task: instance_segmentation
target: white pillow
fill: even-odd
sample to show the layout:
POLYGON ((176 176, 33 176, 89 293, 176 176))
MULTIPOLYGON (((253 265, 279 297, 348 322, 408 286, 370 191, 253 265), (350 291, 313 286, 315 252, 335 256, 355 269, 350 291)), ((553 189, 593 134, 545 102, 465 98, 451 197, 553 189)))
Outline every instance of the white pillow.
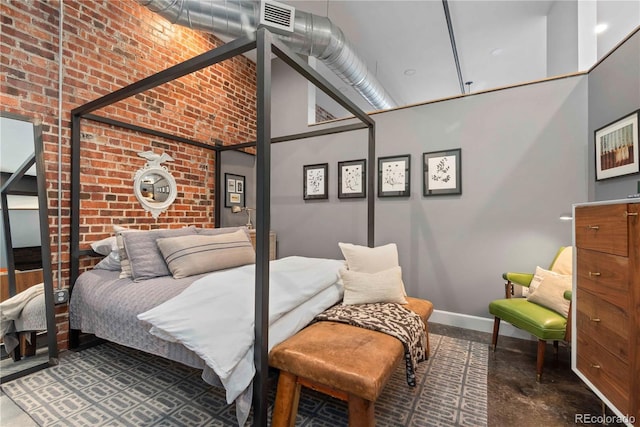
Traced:
POLYGON ((348 269, 357 272, 374 273, 394 267, 399 266, 397 248, 396 244, 392 243, 386 245, 373 248, 340 242, 338 244, 348 265, 348 269))
MULTIPOLYGON (((366 273, 375 273, 395 267, 399 267, 397 247, 395 243, 391 243, 386 245, 370 248, 369 247, 339 242, 338 244, 347 263, 347 267, 350 271, 366 273)), ((400 279, 403 294, 406 295, 404 284, 400 279)))
POLYGON ((115 235, 111 237, 105 238, 96 242, 91 243, 91 247, 93 251, 97 253, 102 255, 107 256, 113 251, 117 251, 118 249, 115 235))
POLYGON ((109 254, 109 255, 102 259, 99 263, 94 266, 94 269, 98 269, 114 271, 121 271, 122 268, 119 256, 119 250, 117 249, 109 254))
POLYGON ((552 310, 560 314, 566 318, 568 315, 570 301, 564 298, 564 292, 572 289, 572 279, 570 275, 549 275, 544 278, 535 291, 528 295, 527 300, 552 310))
MULTIPOLYGON (((538 287, 543 281, 546 277, 564 276, 563 275, 549 270, 544 269, 537 265, 534 276, 531 281, 530 286, 529 284, 528 294, 535 292, 538 287)), ((569 279, 571 279, 571 275, 568 275, 569 279)))
POLYGON ((573 246, 569 246, 564 248, 560 254, 557 257, 551 269, 553 272, 564 275, 572 275, 573 259, 573 246))
POLYGON ((407 304, 403 290, 401 267, 397 266, 389 269, 373 273, 365 273, 342 269, 340 271, 340 275, 344 285, 344 292, 343 305, 375 303, 392 303, 407 304))
POLYGON ((140 232, 140 230, 130 229, 118 225, 114 225, 114 231, 118 248, 120 262, 121 264, 121 272, 118 278, 132 278, 132 274, 131 265, 127 255, 122 234, 122 233, 127 232, 140 232))

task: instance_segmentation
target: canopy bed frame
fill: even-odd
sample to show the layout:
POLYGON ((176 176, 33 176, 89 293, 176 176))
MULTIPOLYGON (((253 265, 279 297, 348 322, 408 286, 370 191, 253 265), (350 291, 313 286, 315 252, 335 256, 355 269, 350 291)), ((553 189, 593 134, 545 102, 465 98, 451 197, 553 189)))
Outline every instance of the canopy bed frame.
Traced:
MULTIPOLYGON (((70 282, 71 290, 80 273, 80 256, 93 254, 92 250, 80 250, 80 147, 82 120, 88 120, 196 146, 214 151, 216 164, 215 177, 216 189, 221 187, 220 165, 222 151, 256 147, 256 209, 258 213, 256 221, 255 326, 254 360, 256 371, 253 386, 254 425, 267 426, 268 325, 269 303, 269 241, 270 219, 270 171, 271 155, 270 144, 368 128, 368 162, 373 166, 375 157, 375 122, 272 34, 267 28, 261 27, 254 33, 235 40, 150 76, 76 108, 71 111, 71 191, 70 282), (225 146, 208 144, 94 114, 92 112, 142 92, 249 51, 257 48, 257 141, 225 146), (274 138, 271 137, 271 53, 278 57, 354 115, 361 122, 274 138)), ((367 243, 371 248, 374 244, 374 198, 375 168, 369 168, 367 179, 369 197, 367 201, 367 243)), ((215 221, 218 228, 222 202, 220 193, 216 192, 215 221)), ((71 348, 79 346, 78 331, 71 331, 70 342, 71 348)))

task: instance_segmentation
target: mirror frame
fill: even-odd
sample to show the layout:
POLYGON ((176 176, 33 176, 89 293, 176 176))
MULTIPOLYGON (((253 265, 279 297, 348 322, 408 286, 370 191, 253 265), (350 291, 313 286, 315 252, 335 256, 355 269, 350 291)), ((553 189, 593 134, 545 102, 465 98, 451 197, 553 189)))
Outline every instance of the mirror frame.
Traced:
MULTIPOLYGON (((52 267, 51 262, 51 246, 49 228, 47 190, 45 172, 44 149, 42 133, 42 125, 40 120, 16 114, 0 111, 0 117, 32 123, 33 127, 33 133, 34 153, 9 180, 2 188, 3 216, 6 207, 8 219, 7 195, 10 191, 11 183, 20 179, 33 163, 36 165, 36 176, 38 195, 41 249, 45 305, 45 311, 47 328, 48 362, 32 366, 23 370, 4 376, 0 376, 0 384, 20 377, 44 368, 58 364, 57 328, 55 321, 55 310, 52 267), (29 167, 24 167, 29 163, 29 167)), ((5 225, 5 239, 7 246, 8 271, 13 269, 13 283, 15 292, 15 267, 12 255, 9 261, 9 253, 12 252, 10 233, 10 226, 5 225)), ((11 289, 11 278, 9 285, 11 289)))
POLYGON ((138 170, 135 175, 134 182, 134 192, 136 197, 142 206, 146 211, 151 213, 154 219, 157 219, 159 215, 168 209, 170 205, 174 202, 177 196, 177 186, 174 178, 165 166, 157 165, 150 165, 148 162, 144 167, 138 170), (143 178, 149 174, 156 174, 166 179, 169 185, 169 194, 166 200, 162 202, 151 202, 143 196, 140 188, 143 178))

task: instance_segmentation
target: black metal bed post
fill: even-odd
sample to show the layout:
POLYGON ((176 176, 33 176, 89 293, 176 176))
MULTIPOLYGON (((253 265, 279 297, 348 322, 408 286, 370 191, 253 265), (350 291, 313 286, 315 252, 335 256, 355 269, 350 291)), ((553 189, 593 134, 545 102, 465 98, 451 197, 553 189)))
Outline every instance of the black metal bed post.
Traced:
POLYGON ((271 49, 272 37, 270 32, 264 28, 260 28, 257 33, 257 100, 256 193, 256 262, 255 285, 255 329, 254 360, 256 372, 253 385, 254 403, 253 426, 267 427, 268 389, 268 341, 269 297, 269 245, 270 211, 271 113, 271 49))
POLYGON ((215 198, 214 227, 216 228, 220 227, 221 221, 221 204, 224 203, 223 198, 224 193, 220 191, 220 186, 222 181, 221 172, 221 167, 222 155, 220 149, 216 149, 215 151, 214 164, 215 162, 214 169, 215 169, 214 174, 215 175, 214 182, 214 194, 215 192, 214 200, 215 198))
MULTIPOLYGON (((70 228, 70 264, 69 287, 71 292, 79 273, 79 244, 80 232, 79 228, 80 216, 80 152, 81 118, 79 114, 72 114, 71 121, 71 192, 70 213, 71 217, 70 228)), ((80 345, 80 331, 69 328, 69 346, 72 350, 80 345)))
POLYGON ((368 127, 368 165, 369 163, 367 182, 368 191, 369 196, 367 200, 367 243, 369 247, 375 247, 375 181, 376 177, 375 158, 375 122, 368 127))

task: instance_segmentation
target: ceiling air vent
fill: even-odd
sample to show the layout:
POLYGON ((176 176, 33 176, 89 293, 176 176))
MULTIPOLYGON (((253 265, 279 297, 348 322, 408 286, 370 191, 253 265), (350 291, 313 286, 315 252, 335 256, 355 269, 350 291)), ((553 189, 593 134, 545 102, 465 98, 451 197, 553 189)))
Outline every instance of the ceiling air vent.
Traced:
POLYGON ((260 24, 264 25, 271 28, 293 33, 294 29, 295 8, 284 4, 272 1, 261 1, 260 18, 260 24))

